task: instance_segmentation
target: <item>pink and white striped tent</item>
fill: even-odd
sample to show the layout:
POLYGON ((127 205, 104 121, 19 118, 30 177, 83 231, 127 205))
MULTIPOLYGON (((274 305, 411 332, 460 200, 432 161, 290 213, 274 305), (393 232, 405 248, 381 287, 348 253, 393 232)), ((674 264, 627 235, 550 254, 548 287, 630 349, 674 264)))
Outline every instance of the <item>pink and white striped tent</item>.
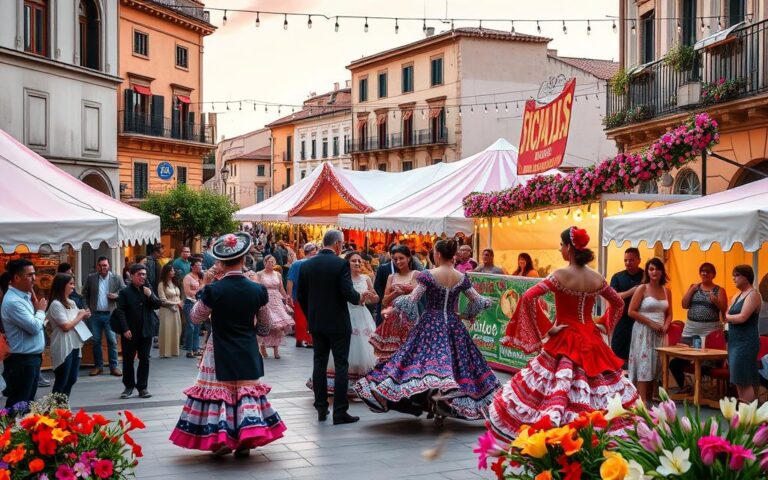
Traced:
POLYGON ((9 254, 22 244, 33 252, 37 252, 42 245, 47 245, 59 252, 66 243, 74 249, 79 250, 85 242, 96 248, 103 242, 113 248, 125 244, 135 244, 160 240, 160 218, 132 207, 94 189, 57 167, 0 129, 0 176, 3 180, 0 190, 0 249, 9 254))
MULTIPOLYGON (((345 214, 339 216, 339 225, 344 228, 393 232, 428 234, 445 234, 450 236, 460 232, 470 236, 473 232, 474 219, 464 217, 462 201, 465 196, 473 192, 485 192, 496 191, 523 184, 532 176, 517 176, 517 148, 505 139, 499 139, 483 151, 456 163, 461 165, 449 175, 414 193, 372 213, 366 214, 345 214)), ((556 174, 558 170, 551 170, 544 174, 556 174)))

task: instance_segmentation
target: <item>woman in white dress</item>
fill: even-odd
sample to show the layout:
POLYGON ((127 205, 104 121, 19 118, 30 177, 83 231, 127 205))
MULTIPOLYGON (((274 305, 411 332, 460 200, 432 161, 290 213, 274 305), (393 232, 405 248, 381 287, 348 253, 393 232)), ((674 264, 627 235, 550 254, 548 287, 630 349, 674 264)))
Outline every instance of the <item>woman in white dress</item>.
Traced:
POLYGON ((629 308, 629 316, 635 320, 631 338, 629 362, 629 378, 636 386, 642 400, 648 402, 652 400, 656 382, 661 374, 661 366, 658 353, 655 348, 667 345, 667 332, 672 321, 671 296, 670 289, 664 286, 668 280, 663 262, 657 258, 651 258, 646 264, 643 282, 637 289, 632 297, 629 308))
MULTIPOLYGON (((348 396, 356 396, 352 387, 356 381, 365 376, 376 364, 373 346, 368 342, 376 328, 375 322, 367 305, 355 305, 348 303, 348 307, 352 331, 348 359, 349 366, 348 371, 349 383, 348 396)), ((371 278, 362 272, 363 260, 359 252, 350 252, 344 257, 350 264, 351 275, 353 286, 358 293, 368 292, 367 303, 375 305, 379 300, 374 290, 371 278)), ((333 395, 335 374, 333 358, 331 354, 327 368, 328 388, 329 395, 333 395)), ((312 378, 305 384, 312 390, 312 378)))

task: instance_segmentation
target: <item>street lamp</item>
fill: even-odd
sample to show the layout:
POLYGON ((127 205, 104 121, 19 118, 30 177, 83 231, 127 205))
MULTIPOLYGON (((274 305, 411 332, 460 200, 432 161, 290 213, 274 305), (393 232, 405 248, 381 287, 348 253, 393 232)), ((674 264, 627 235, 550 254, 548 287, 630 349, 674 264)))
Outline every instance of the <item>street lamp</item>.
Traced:
POLYGON ((229 177, 230 171, 225 164, 221 169, 220 172, 221 177, 223 185, 222 192, 222 194, 229 196, 228 195, 226 191, 226 183, 229 177))

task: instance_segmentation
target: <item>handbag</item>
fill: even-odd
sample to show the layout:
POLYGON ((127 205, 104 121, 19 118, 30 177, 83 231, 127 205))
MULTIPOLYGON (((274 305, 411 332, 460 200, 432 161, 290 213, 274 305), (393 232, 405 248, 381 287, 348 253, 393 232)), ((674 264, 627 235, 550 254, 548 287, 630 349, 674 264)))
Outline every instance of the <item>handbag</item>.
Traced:
POLYGON ((10 347, 7 340, 5 333, 0 333, 0 361, 3 361, 9 357, 11 353, 10 347))

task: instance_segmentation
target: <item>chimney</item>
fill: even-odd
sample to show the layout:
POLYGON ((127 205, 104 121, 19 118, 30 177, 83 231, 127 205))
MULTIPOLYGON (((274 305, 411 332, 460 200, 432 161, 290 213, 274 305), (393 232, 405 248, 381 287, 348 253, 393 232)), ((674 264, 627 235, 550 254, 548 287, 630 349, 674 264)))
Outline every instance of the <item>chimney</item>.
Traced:
POLYGON ((345 88, 351 88, 351 80, 347 79, 346 81, 345 79, 345 88))
POLYGON ((339 82, 334 82, 334 87, 333 89, 334 91, 338 91, 340 87, 340 86, 339 82))
POLYGON ((435 32, 435 28, 433 27, 428 27, 426 30, 425 35, 426 37, 430 37, 434 35, 435 32))
POLYGON ((558 50, 556 49, 547 49, 547 54, 551 56, 557 57, 558 55, 558 50))

